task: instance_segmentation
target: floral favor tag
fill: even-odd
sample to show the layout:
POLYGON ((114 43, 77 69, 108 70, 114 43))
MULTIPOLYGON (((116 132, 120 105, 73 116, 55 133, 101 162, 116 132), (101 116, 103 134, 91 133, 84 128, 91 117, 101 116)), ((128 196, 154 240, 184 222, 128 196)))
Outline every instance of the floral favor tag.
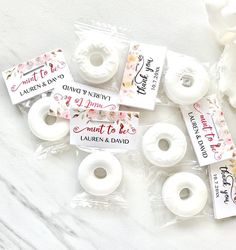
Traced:
POLYGON ((166 48, 147 44, 133 42, 131 43, 123 77, 122 83, 120 91, 120 104, 128 106, 151 110, 154 110, 155 106, 155 102, 159 86, 166 55, 166 48))
POLYGON ((232 138, 225 120, 224 114, 221 107, 216 95, 211 95, 203 98, 198 102, 192 105, 186 106, 181 107, 182 114, 191 139, 193 146, 199 162, 200 166, 203 166, 219 162, 224 160, 231 159, 233 155, 235 147, 232 138))
POLYGON ((139 112, 112 111, 108 111, 89 109, 84 110, 80 109, 71 109, 70 132, 70 143, 79 146, 96 148, 117 149, 125 150, 132 149, 136 149, 137 139, 137 133, 139 121, 139 112))
POLYGON ((57 116, 66 119, 70 119, 70 108, 74 109, 78 108, 85 109, 99 109, 106 110, 115 111, 119 109, 119 95, 110 91, 89 86, 74 82, 63 82, 65 83, 58 84, 54 90, 52 95, 52 99, 49 111, 49 115, 57 116))
POLYGON ((19 103, 52 89, 61 82, 73 80, 61 49, 55 50, 41 55, 24 63, 15 66, 9 69, 2 72, 12 103, 15 104, 19 103))
POLYGON ((228 218, 226 217, 236 216, 236 160, 230 160, 222 162, 209 166, 209 175, 211 187, 213 203, 214 211, 214 217, 217 219, 228 218))

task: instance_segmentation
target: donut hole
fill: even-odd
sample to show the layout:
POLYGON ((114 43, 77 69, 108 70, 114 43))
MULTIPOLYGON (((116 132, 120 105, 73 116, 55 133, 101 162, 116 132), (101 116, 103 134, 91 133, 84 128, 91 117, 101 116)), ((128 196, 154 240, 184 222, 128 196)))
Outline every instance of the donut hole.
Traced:
POLYGON ((180 82, 182 86, 187 87, 191 87, 193 85, 194 81, 193 77, 191 75, 185 74, 180 77, 180 82))
POLYGON ((163 138, 159 140, 158 143, 158 147, 163 151, 168 151, 170 147, 170 141, 167 139, 163 138))
POLYGON ((46 115, 45 119, 44 119, 47 125, 52 125, 56 122, 57 118, 58 117, 47 115, 46 115))
POLYGON ((190 189, 188 188, 184 188, 180 191, 179 196, 181 200, 185 200, 191 197, 192 193, 190 189))
POLYGON ((95 177, 100 178, 98 179, 102 179, 106 177, 107 176, 107 172, 104 168, 100 167, 99 167, 95 169, 94 172, 95 177))
POLYGON ((103 55, 101 53, 97 52, 90 55, 90 62, 92 65, 97 67, 102 65, 104 60, 103 55))

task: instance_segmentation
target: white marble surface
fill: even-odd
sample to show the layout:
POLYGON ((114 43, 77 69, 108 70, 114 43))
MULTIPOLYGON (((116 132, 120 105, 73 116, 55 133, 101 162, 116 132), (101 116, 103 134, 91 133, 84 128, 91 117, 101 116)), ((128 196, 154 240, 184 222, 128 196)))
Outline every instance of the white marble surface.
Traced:
MULTIPOLYGON (((1 117, 0 138, 0 249, 20 249, 61 250, 67 249, 90 250, 117 250, 196 249, 235 249, 233 241, 235 237, 235 218, 219 222, 206 218, 182 223, 160 230, 154 227, 153 221, 150 222, 150 212, 146 205, 144 194, 140 194, 143 184, 135 170, 128 177, 137 180, 128 188, 132 199, 128 211, 129 215, 118 212, 98 211, 82 209, 72 211, 67 208, 78 187, 76 176, 77 167, 75 159, 75 153, 71 151, 38 162, 33 156, 35 143, 28 129, 26 122, 16 107, 12 106, 1 77, 0 92, 0 113, 1 117)), ((171 49, 194 56, 203 61, 215 62, 221 52, 208 25, 203 2, 192 0, 162 0, 158 1, 132 0, 111 1, 97 0, 59 0, 55 1, 39 0, 35 1, 25 0, 0 0, 0 71, 56 47, 63 47, 69 63, 75 42, 75 36, 73 32, 73 24, 76 19, 85 17, 127 27, 131 30, 133 39, 167 46, 171 49)), ((235 119, 234 111, 228 107, 227 117, 230 126, 233 130, 235 119)), ((150 120, 151 114, 146 114, 145 117, 150 120)), ((236 139, 236 129, 232 131, 236 139)))

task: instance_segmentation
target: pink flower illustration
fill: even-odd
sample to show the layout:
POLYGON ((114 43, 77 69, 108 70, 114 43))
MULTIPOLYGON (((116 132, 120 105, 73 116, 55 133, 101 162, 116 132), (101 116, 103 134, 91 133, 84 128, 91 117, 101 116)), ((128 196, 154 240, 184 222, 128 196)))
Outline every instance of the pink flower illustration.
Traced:
POLYGON ((67 110, 62 113, 62 117, 66 119, 70 119, 70 114, 69 110, 67 110))
POLYGON ((25 67, 25 65, 23 64, 19 64, 17 67, 17 72, 19 73, 23 73, 23 71, 25 67))
POLYGON ((50 54, 46 53, 47 54, 42 55, 41 60, 42 63, 45 63, 49 61, 50 59, 50 54))
POLYGON ((233 142, 230 134, 228 134, 225 139, 226 146, 227 145, 232 145, 233 142))
POLYGON ((92 109, 91 109, 87 111, 87 116, 89 119, 93 119, 97 117, 97 113, 96 110, 92 109))
POLYGON ((118 116, 120 120, 124 120, 126 117, 126 113, 124 112, 120 112, 119 111, 118 116))

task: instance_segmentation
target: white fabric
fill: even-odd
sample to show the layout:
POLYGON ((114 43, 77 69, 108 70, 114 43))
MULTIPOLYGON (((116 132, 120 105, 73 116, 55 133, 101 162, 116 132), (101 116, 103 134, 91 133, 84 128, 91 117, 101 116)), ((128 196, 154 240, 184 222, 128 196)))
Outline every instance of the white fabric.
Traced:
POLYGON ((66 119, 56 118, 56 120, 54 124, 48 125, 45 120, 47 116, 50 105, 50 98, 48 97, 44 97, 35 102, 30 109, 28 115, 28 124, 31 131, 35 136, 43 140, 50 141, 54 141, 59 140, 66 136, 69 132, 69 121, 65 120, 66 119))
POLYGON ((202 211, 206 204, 208 195, 206 186, 202 179, 198 176, 191 173, 185 172, 179 172, 169 177, 165 182, 162 189, 162 195, 163 201, 168 209, 173 213, 179 216, 184 217, 191 217, 197 214, 202 211), (180 192, 185 189, 191 190, 189 196, 184 199, 181 199, 180 192))
POLYGON ((165 167, 170 167, 175 165, 182 160, 186 152, 187 144, 185 136, 181 130, 176 126, 172 124, 166 123, 156 123, 150 128, 146 131, 143 137, 142 144, 143 153, 148 161, 156 166, 165 167), (160 140, 165 140, 169 143, 169 148, 165 151, 160 148, 159 144, 160 140))
POLYGON ((121 165, 117 158, 110 153, 106 152, 96 152, 87 156, 81 163, 78 170, 78 177, 80 184, 84 189, 87 192, 93 195, 98 196, 104 196, 108 195, 112 193, 117 189, 121 182, 123 173, 121 165), (95 175, 94 171, 99 168, 105 169, 106 175, 104 178, 99 178, 95 175))
POLYGON ((217 38, 220 43, 224 45, 231 42, 231 41, 235 40, 236 36, 236 4, 235 0, 206 0, 206 7, 208 14, 209 22, 211 25, 216 34, 217 38))
POLYGON ((213 29, 216 34, 218 40, 221 44, 225 45, 224 51, 221 57, 220 61, 218 65, 219 81, 219 89, 222 94, 228 96, 228 100, 232 107, 236 108, 236 89, 235 85, 236 75, 235 73, 236 53, 236 1, 235 0, 206 0, 206 7, 208 15, 209 22, 213 29))
POLYGON ((219 74, 219 89, 223 95, 229 96, 228 97, 229 102, 235 109, 236 107, 236 83, 235 85, 236 77, 236 46, 235 42, 230 44, 226 45, 220 61, 218 66, 219 74))

